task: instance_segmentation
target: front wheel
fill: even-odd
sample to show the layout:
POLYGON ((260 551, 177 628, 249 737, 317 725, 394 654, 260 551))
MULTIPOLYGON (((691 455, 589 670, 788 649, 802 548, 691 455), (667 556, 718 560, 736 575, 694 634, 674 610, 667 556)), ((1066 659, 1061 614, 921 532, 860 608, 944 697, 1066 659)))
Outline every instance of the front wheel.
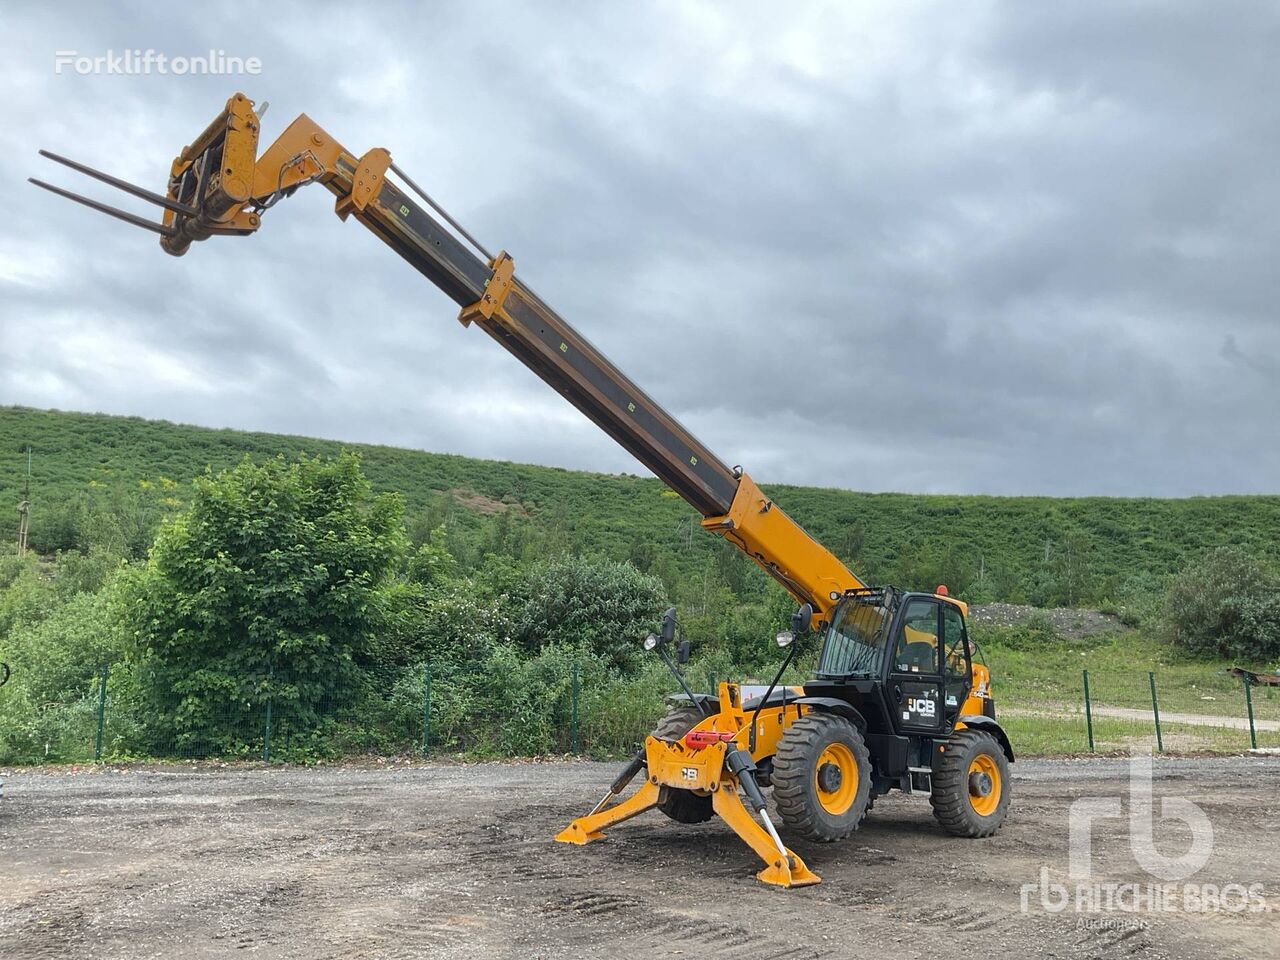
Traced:
POLYGON ((790 831, 806 839, 827 843, 842 839, 856 830, 869 808, 871 782, 869 754, 859 730, 849 721, 833 714, 811 713, 792 723, 782 735, 774 760, 773 776, 774 795, 781 818, 790 831))
POLYGON ((986 733, 968 727, 953 734, 946 744, 940 760, 933 772, 931 802, 935 818, 950 835, 974 838, 990 836, 999 829, 1007 815, 1011 792, 1008 760, 997 741, 986 733))

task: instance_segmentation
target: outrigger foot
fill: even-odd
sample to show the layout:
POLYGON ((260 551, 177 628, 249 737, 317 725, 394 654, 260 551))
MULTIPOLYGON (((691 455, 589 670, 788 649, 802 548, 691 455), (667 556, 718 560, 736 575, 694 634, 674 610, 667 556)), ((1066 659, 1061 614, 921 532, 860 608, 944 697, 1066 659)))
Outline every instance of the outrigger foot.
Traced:
POLYGON ((821 878, 808 869, 801 859, 793 854, 787 859, 791 862, 780 860, 756 874, 757 879, 767 884, 788 888, 815 885, 821 883, 821 878))
POLYGON ((659 786, 647 780, 635 794, 622 802, 589 815, 575 819, 555 837, 555 841, 582 845, 604 837, 603 828, 619 823, 636 816, 655 806, 658 802, 659 786))

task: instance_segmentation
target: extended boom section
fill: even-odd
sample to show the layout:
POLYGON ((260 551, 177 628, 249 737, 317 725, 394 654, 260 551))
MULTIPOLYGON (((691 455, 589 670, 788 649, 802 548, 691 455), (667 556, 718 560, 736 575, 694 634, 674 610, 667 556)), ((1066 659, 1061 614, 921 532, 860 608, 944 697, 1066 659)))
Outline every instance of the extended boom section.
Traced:
POLYGON ((54 154, 44 156, 164 208, 159 224, 33 179, 37 185, 159 234, 163 250, 180 257, 193 243, 216 236, 247 236, 259 229, 264 212, 306 184, 320 183, 336 196, 335 213, 357 219, 461 307, 460 321, 482 329, 617 441, 700 513, 705 528, 737 545, 800 601, 812 604, 820 620, 843 592, 862 586, 843 564, 782 512, 737 468, 730 468, 521 281, 508 254, 489 255, 433 200, 397 169, 385 147, 354 154, 304 114, 300 116, 258 157, 260 118, 249 98, 237 93, 213 122, 172 161, 166 195, 160 196, 54 154), (398 174, 407 187, 391 181, 398 174))

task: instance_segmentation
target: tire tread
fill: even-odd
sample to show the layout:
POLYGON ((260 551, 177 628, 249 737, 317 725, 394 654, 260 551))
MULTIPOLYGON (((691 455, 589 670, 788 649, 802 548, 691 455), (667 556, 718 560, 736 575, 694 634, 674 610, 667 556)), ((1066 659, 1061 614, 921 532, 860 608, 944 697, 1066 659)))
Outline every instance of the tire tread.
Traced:
POLYGON ((856 830, 870 808, 870 759, 863 738, 855 726, 847 719, 831 714, 811 713, 791 723, 781 738, 774 761, 773 792, 780 816, 789 830, 808 840, 830 842, 845 838, 856 830), (854 804, 863 803, 863 808, 852 824, 837 829, 819 817, 815 797, 809 787, 813 774, 812 768, 825 742, 831 742, 831 734, 838 730, 852 747, 859 770, 859 796, 855 797, 854 804))
POLYGON ((930 801, 934 815, 946 832, 954 836, 976 838, 991 836, 999 830, 1007 813, 1011 785, 1002 749, 991 735, 981 731, 967 728, 955 732, 947 742, 947 749, 933 774, 930 801), (973 810, 968 798, 968 769, 974 756, 980 751, 994 755, 1000 768, 1002 797, 996 810, 990 817, 981 817, 973 810))

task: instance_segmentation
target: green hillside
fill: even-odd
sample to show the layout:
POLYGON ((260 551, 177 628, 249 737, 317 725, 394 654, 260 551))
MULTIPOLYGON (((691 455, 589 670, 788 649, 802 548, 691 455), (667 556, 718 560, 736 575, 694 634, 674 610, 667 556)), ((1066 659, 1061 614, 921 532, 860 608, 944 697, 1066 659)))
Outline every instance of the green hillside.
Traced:
MULTIPOLYGON (((80 548, 105 539, 121 554, 141 556, 164 515, 181 507, 194 475, 231 466, 243 459, 356 451, 375 489, 403 495, 410 530, 419 540, 437 525, 447 524, 450 548, 464 566, 474 566, 488 552, 521 557, 569 551, 629 559, 670 583, 696 575, 718 578, 737 595, 763 589, 764 579, 696 527, 696 514, 654 479, 588 473, 392 448, 261 433, 208 429, 143 419, 0 407, 0 501, 17 504, 25 482, 28 445, 32 450, 30 543, 40 553, 80 548)), ((1112 599, 1162 577, 1214 545, 1238 544, 1274 561, 1280 558, 1280 496, 1172 499, 950 496, 864 493, 771 484, 767 489, 784 508, 868 579, 926 588, 941 580, 971 598, 1076 604, 1112 599)))
MULTIPOLYGON (((767 679, 779 656, 769 639, 794 608, 785 594, 730 546, 698 529, 695 513, 654 479, 593 474, 388 448, 124 418, 0 407, 0 496, 22 499, 30 447, 30 556, 14 556, 12 525, 0 546, 0 655, 13 674, 0 696, 0 763, 108 757, 265 756, 300 759, 438 748, 499 757, 583 749, 597 755, 629 755, 652 727, 672 679, 637 643, 668 603, 677 606, 683 636, 693 644, 692 683, 712 689, 717 678, 767 679)), ((963 599, 1106 607, 1137 631, 1114 623, 1087 639, 1072 626, 1085 612, 1056 611, 1057 621, 973 621, 1019 749, 1049 753, 1086 749, 1078 711, 1082 670, 1090 670, 1095 704, 1142 712, 1153 673, 1173 708, 1242 716, 1241 689, 1224 669, 1238 661, 1271 670, 1277 626, 1276 577, 1241 554, 1194 566, 1211 546, 1236 544, 1276 565, 1280 497, 1242 497, 1177 500, 1012 498, 860 494, 841 490, 771 486, 777 500, 867 579, 923 590, 945 582, 963 599), (1167 603, 1176 594, 1192 625, 1180 647, 1169 642, 1167 603), (1166 590, 1167 575, 1190 569, 1180 579, 1203 590, 1166 590), (1212 633, 1196 650, 1186 639, 1212 633)), ((1108 750, 1151 735, 1145 721, 1102 714, 1095 733, 1108 750)), ((1242 734, 1171 729, 1182 749, 1240 749, 1242 734)), ((1259 693, 1258 715, 1274 719, 1277 703, 1259 693)), ((817 650, 809 648, 793 676, 806 676, 817 650)))

